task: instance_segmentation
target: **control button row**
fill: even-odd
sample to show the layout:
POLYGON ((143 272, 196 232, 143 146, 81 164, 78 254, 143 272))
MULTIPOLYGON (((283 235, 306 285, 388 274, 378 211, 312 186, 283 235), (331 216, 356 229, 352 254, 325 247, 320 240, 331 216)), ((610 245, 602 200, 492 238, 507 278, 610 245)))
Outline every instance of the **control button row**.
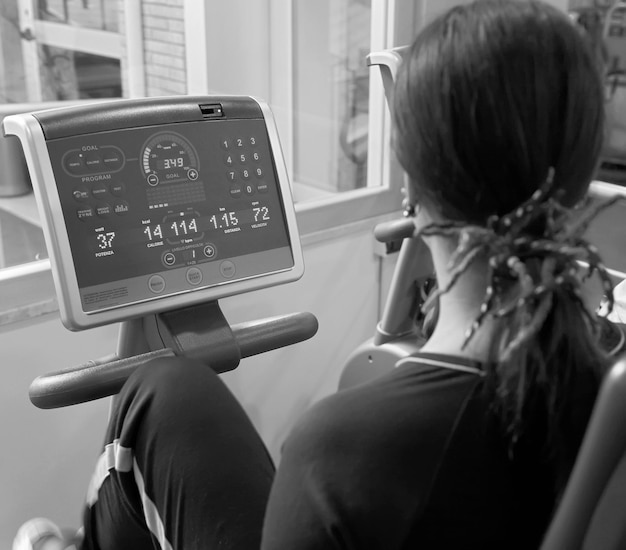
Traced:
MULTIPOLYGON (((146 179, 147 183, 152 187, 157 186, 160 182, 158 175, 155 173, 150 173, 146 179)), ((187 177, 190 181, 194 181, 198 179, 199 175, 198 171, 194 168, 189 168, 186 173, 187 177)))
POLYGON ((66 154, 63 159, 63 165, 67 172, 74 176, 82 176, 105 172, 112 172, 120 170, 124 163, 124 156, 121 150, 113 146, 103 146, 95 150, 85 151, 71 151, 66 154))
POLYGON ((237 185, 232 186, 229 191, 232 198, 238 198, 244 195, 250 196, 255 194, 257 192, 262 194, 268 192, 269 188, 267 183, 262 182, 256 185, 248 184, 243 186, 237 185))
MULTIPOLYGON (((165 290, 166 284, 164 276, 154 274, 148 280, 148 289, 155 294, 160 294, 165 290)), ((202 271, 196 267, 191 267, 186 270, 185 276, 188 283, 194 286, 199 285, 203 279, 202 271)), ((236 270, 234 263, 228 260, 224 260, 219 266, 220 272, 224 278, 230 278, 234 277, 236 270)))
POLYGON ((166 286, 165 280, 162 276, 158 275, 152 275, 148 281, 148 286, 151 291, 156 294, 160 293, 164 291, 166 286))
POLYGON ((200 284, 202 281, 203 277, 202 273, 200 269, 196 267, 192 267, 187 270, 186 274, 186 278, 189 283, 194 286, 200 284))
POLYGON ((220 145, 222 149, 227 150, 239 150, 245 147, 253 147, 257 145, 258 141, 255 136, 251 136, 243 137, 228 138, 224 138, 220 140, 220 145))
POLYGON ((230 170, 226 173, 228 182, 236 181, 239 179, 248 180, 254 175, 259 179, 263 179, 265 174, 262 168, 258 167, 254 169, 245 169, 237 171, 235 170, 230 170))
POLYGON ((88 201, 92 197, 98 199, 102 199, 110 194, 117 197, 121 197, 125 194, 126 188, 125 184, 122 182, 117 182, 109 184, 101 182, 99 182, 89 189, 83 186, 75 188, 72 192, 74 199, 80 202, 88 201))
MULTIPOLYGON (((187 261, 193 258, 184 256, 189 253, 188 251, 184 252, 183 257, 179 257, 173 252, 169 251, 162 254, 162 260, 163 264, 167 267, 173 267, 179 261, 187 261)), ((213 244, 209 243, 203 247, 202 253, 205 257, 209 259, 213 259, 217 254, 216 248, 213 244)), ((195 251, 194 256, 195 258, 195 251)))
POLYGON ((84 221, 92 220, 97 217, 102 218, 108 218, 112 213, 122 217, 127 214, 129 210, 129 204, 122 199, 111 204, 107 203, 103 203, 93 206, 86 206, 76 210, 76 214, 79 220, 84 221))

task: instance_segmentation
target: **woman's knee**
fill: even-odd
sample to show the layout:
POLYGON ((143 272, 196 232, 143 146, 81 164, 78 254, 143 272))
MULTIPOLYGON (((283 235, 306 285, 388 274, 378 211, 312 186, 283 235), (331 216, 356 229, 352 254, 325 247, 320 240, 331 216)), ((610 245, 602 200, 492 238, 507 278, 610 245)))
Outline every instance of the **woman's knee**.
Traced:
POLYGON ((193 403, 201 399, 219 396, 228 399, 232 398, 231 394, 219 377, 211 368, 198 361, 179 357, 158 358, 136 369, 126 382, 118 398, 122 401, 129 399, 135 400, 139 397, 142 401, 146 398, 161 411, 165 412, 171 405, 179 409, 182 403, 193 403))

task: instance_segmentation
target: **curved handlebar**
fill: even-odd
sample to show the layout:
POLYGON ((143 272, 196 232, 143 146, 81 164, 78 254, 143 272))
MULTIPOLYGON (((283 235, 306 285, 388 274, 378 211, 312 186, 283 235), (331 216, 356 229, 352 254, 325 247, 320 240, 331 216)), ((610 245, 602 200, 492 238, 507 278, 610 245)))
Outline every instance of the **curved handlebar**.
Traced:
POLYGON ((315 335, 318 329, 318 320, 313 314, 306 312, 297 313, 267 318, 260 320, 240 323, 232 326, 233 335, 238 343, 242 357, 248 357, 297 343, 308 339, 315 335))
POLYGON ((96 360, 89 361, 83 364, 40 376, 33 381, 29 389, 29 396, 32 403, 39 408, 46 409, 62 407, 97 399, 118 393, 126 380, 138 367, 154 359, 164 357, 171 357, 175 355, 171 349, 167 348, 128 358, 120 359, 115 355, 96 360))
POLYGON ((379 242, 386 243, 412 237, 415 230, 414 222, 412 218, 403 218, 387 222, 381 223, 376 226, 374 230, 374 236, 379 242))
MULTIPOLYGON (((114 355, 73 367, 40 376, 33 381, 29 389, 29 396, 32 403, 39 408, 46 409, 68 406, 112 395, 118 393, 126 380, 136 369, 154 359, 175 356, 169 347, 127 358, 119 358, 114 355)), ((248 357, 309 339, 317 333, 318 323, 316 317, 310 313, 304 312, 268 318, 251 322, 240 323, 231 327, 234 338, 239 347, 242 357, 248 357)))

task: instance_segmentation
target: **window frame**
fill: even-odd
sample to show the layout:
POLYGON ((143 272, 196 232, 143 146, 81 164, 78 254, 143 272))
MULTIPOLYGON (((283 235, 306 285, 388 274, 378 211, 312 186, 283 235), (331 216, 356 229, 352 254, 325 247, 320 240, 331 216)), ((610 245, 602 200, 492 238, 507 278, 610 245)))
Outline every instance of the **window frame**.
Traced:
MULTIPOLYGON (((223 77, 231 86, 227 93, 248 93, 266 101, 270 104, 278 127, 288 172, 292 178, 292 187, 298 183, 293 181, 293 82, 293 0, 259 0, 255 5, 255 13, 243 20, 239 14, 249 12, 250 4, 240 0, 231 0, 224 4, 184 0, 185 11, 188 88, 189 93, 215 93, 221 90, 210 89, 209 83, 218 81, 223 77), (233 65, 238 63, 237 55, 243 57, 239 36, 245 36, 250 45, 250 50, 246 52, 245 63, 256 66, 256 78, 250 77, 247 82, 245 75, 234 76, 216 56, 231 54, 233 65), (240 21, 241 29, 229 28, 229 37, 224 45, 224 31, 217 28, 225 21, 240 21), (245 27, 253 24, 262 25, 272 32, 261 33, 247 32, 245 27)), ((401 207, 403 179, 389 155, 390 122, 381 79, 377 68, 372 68, 370 76, 367 186, 321 198, 297 202, 296 209, 300 234, 305 235, 321 232, 399 211, 401 207)), ((372 0, 371 33, 371 50, 381 50, 392 46, 396 38, 396 26, 409 3, 404 0, 372 0)))
POLYGON ((38 45, 45 45, 116 59, 123 61, 125 51, 128 65, 122 68, 122 79, 127 79, 127 97, 142 97, 145 93, 145 85, 143 49, 143 33, 141 15, 141 3, 134 0, 123 0, 122 4, 125 16, 124 33, 77 27, 69 24, 46 21, 37 18, 37 0, 18 0, 19 25, 22 38, 22 51, 25 73, 27 93, 29 103, 42 101, 42 92, 39 68, 38 45))

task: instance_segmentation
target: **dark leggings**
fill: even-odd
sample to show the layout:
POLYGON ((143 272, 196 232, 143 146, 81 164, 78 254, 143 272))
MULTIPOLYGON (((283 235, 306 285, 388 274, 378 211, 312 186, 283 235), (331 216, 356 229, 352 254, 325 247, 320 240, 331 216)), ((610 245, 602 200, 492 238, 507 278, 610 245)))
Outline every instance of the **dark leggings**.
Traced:
POLYGON ((155 361, 139 369, 128 380, 116 400, 107 431, 105 445, 88 492, 84 521, 85 535, 83 549, 117 550, 125 548, 140 549, 259 549, 264 514, 274 473, 274 465, 260 437, 241 406, 217 375, 209 368, 195 361, 171 358, 155 361))

